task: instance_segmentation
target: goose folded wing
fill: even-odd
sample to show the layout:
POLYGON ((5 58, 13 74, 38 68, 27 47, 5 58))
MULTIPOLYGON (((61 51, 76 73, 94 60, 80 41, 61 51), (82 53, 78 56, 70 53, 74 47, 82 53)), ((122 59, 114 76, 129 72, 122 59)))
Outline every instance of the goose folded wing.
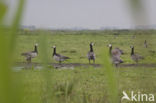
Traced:
POLYGON ((112 50, 112 55, 115 56, 120 56, 121 54, 117 49, 113 49, 115 50, 112 50))
POLYGON ((26 52, 24 53, 20 54, 23 56, 30 56, 32 52, 26 52))
POLYGON ((62 59, 71 59, 69 57, 58 54, 55 55, 59 57, 62 59))
POLYGON ((29 51, 31 52, 26 52, 21 54, 22 56, 26 56, 27 57, 28 56, 33 57, 33 58, 37 56, 37 53, 34 51, 29 51))
POLYGON ((120 53, 123 54, 124 54, 123 50, 119 49, 120 53))
POLYGON ((140 54, 135 54, 138 59, 144 59, 144 57, 139 55, 140 54))
POLYGON ((71 59, 69 57, 65 56, 61 56, 61 58, 66 59, 71 59))
POLYGON ((112 56, 112 59, 113 63, 118 64, 119 63, 123 63, 122 58, 121 60, 120 56, 112 56))
POLYGON ((113 49, 118 52, 120 55, 125 53, 122 51, 124 50, 122 50, 118 48, 113 49))

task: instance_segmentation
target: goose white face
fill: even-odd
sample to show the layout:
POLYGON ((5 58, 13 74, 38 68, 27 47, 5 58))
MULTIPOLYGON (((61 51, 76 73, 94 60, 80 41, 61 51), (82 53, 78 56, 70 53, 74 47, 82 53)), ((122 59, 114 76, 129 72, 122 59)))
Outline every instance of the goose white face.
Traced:
POLYGON ((109 43, 108 47, 112 47, 111 43, 110 45, 109 43))
POLYGON ((130 48, 134 48, 134 46, 130 46, 130 48))
POLYGON ((95 43, 91 43, 92 47, 94 44, 95 43))
POLYGON ((38 45, 36 42, 35 46, 39 46, 38 45))
POLYGON ((51 48, 56 48, 56 46, 54 46, 51 48))

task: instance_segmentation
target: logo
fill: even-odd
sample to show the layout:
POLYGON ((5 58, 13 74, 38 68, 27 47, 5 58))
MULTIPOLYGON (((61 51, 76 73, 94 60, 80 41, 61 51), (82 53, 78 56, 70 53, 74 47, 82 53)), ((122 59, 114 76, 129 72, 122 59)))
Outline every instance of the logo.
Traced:
POLYGON ((136 93, 133 91, 132 90, 129 96, 125 91, 121 92, 123 93, 123 98, 122 96, 121 101, 125 100, 132 101, 136 101, 141 102, 146 101, 151 102, 155 101, 155 99, 154 94, 147 94, 139 92, 136 93))

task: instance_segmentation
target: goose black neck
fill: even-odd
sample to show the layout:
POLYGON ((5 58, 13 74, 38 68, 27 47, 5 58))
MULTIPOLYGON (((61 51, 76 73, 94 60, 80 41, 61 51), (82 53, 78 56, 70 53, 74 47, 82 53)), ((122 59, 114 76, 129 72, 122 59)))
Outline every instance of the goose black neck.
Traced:
POLYGON ((147 42, 145 39, 144 43, 148 43, 147 42))
POLYGON ((53 57, 56 53, 56 48, 54 48, 53 51, 53 57))
POLYGON ((135 54, 134 53, 134 46, 131 50, 131 55, 135 54))
POLYGON ((112 51, 112 45, 109 49, 110 56, 112 53, 111 54, 112 51))
POLYGON ((90 43, 90 52, 93 52, 93 47, 90 43))
POLYGON ((35 44, 34 52, 37 52, 38 54, 37 46, 35 44))

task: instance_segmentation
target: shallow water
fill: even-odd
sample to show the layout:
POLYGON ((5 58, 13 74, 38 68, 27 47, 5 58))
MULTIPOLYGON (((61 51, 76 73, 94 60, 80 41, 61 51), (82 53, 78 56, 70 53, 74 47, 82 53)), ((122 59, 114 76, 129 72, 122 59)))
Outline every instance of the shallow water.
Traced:
POLYGON ((12 71, 17 71, 17 72, 22 70, 25 69, 29 69, 40 70, 44 68, 42 66, 30 67, 18 66, 16 66, 12 68, 14 70, 12 71))
MULTIPOLYGON (((37 66, 33 67, 27 66, 26 67, 22 66, 16 66, 11 69, 16 72, 26 69, 40 70, 44 69, 46 67, 41 66, 37 66)), ((58 67, 53 67, 56 69, 61 69, 59 70, 66 69, 72 69, 73 71, 74 67, 68 67, 60 66, 58 67)))

